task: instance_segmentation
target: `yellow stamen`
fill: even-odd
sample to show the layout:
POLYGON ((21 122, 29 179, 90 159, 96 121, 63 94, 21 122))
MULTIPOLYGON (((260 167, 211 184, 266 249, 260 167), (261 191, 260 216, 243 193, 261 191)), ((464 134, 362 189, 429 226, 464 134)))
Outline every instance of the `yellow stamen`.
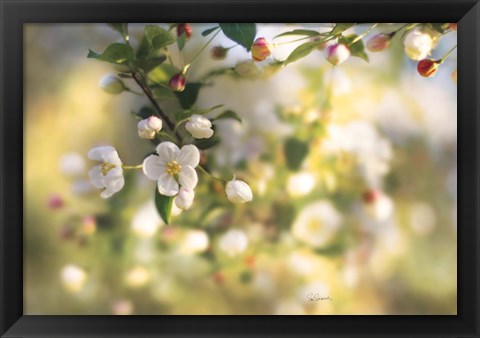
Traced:
POLYGON ((174 176, 180 173, 180 172, 182 168, 180 164, 176 161, 174 160, 169 162, 168 162, 166 166, 166 171, 169 175, 174 176))
POLYGON ((105 176, 106 176, 110 170, 114 169, 116 166, 113 164, 104 162, 101 166, 101 171, 104 177, 105 176))

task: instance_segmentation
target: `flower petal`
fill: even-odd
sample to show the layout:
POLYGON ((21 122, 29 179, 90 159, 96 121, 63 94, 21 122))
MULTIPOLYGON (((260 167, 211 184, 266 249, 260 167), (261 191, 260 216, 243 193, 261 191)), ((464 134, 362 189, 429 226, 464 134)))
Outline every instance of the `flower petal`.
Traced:
POLYGON ((101 166, 97 165, 99 166, 95 166, 89 171, 89 175, 91 182, 95 187, 100 189, 105 187, 105 182, 104 177, 101 171, 101 166))
POLYGON ((166 196, 173 196, 177 194, 179 190, 179 185, 176 180, 172 176, 165 172, 165 173, 160 176, 158 180, 158 185, 157 183, 159 193, 166 196))
POLYGON ((187 188, 185 189, 193 190, 196 186, 198 182, 198 177, 196 172, 194 168, 188 165, 184 165, 186 166, 182 166, 182 169, 178 176, 179 176, 179 182, 181 186, 187 188))
POLYGON ((166 168, 164 163, 160 158, 159 156, 155 155, 151 155, 144 159, 143 164, 143 171, 146 176, 150 179, 156 181, 157 181, 162 174, 165 173, 166 168))
POLYGON ((116 152, 115 148, 111 146, 99 146, 101 147, 96 147, 90 150, 88 154, 88 158, 92 160, 101 161, 101 162, 105 161, 106 155, 116 152))
POLYGON ((106 189, 99 195, 103 198, 107 198, 120 191, 123 187, 125 183, 125 181, 123 175, 119 176, 114 175, 111 180, 108 181, 106 185, 106 189))
POLYGON ((199 164, 200 158, 200 153, 198 149, 195 145, 186 145, 181 148, 179 155, 178 153, 178 155, 176 161, 183 166, 190 166, 194 168, 199 164))
POLYGON ((168 142, 163 142, 158 145, 156 149, 157 152, 161 160, 165 162, 169 162, 176 159, 177 156, 180 150, 179 150, 178 146, 171 142, 166 141, 168 142))

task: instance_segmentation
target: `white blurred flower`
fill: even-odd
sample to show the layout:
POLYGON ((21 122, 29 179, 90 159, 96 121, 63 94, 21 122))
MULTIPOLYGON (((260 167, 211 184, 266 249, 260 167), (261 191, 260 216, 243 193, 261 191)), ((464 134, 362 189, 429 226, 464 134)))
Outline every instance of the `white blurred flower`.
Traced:
POLYGON ((127 273, 125 277, 125 281, 127 285, 133 288, 138 288, 143 286, 147 284, 150 280, 150 274, 148 270, 144 267, 142 266, 137 266, 132 268, 127 272, 127 273))
POLYGON ((193 114, 190 118, 188 122, 186 123, 185 128, 194 138, 199 139, 211 138, 214 132, 212 128, 212 124, 209 119, 197 114, 193 114))
POLYGON ((122 80, 116 76, 112 74, 107 74, 100 79, 98 85, 101 89, 107 93, 112 94, 118 94, 124 91, 126 88, 122 80))
POLYGON ((180 247, 180 252, 187 255, 195 254, 203 252, 208 248, 209 244, 209 239, 207 233, 203 231, 199 230, 188 230, 185 234, 181 242, 180 247))
POLYGON ((367 216, 377 221, 384 221, 388 219, 392 216, 394 208, 393 202, 389 197, 379 190, 372 189, 365 192, 363 196, 364 207, 364 211, 367 216))
POLYGON ((112 305, 111 310, 114 315, 131 315, 133 312, 133 303, 128 300, 117 300, 119 301, 115 301, 112 305))
POLYGON ((174 202, 176 206, 177 207, 182 210, 186 210, 190 208, 193 203, 194 198, 195 194, 193 190, 190 190, 183 187, 181 187, 178 194, 175 198, 174 202))
POLYGON ((87 280, 87 273, 82 269, 75 265, 71 264, 64 267, 61 272, 61 276, 62 282, 67 291, 74 293, 77 293, 82 290, 87 280))
POLYGON ((234 69, 237 74, 242 77, 251 78, 260 75, 260 72, 256 65, 251 61, 244 61, 237 64, 234 69))
POLYGON ((310 246, 316 248, 322 247, 331 241, 340 227, 342 218, 335 208, 327 201, 320 200, 312 203, 302 209, 294 222, 292 228, 292 233, 296 239, 304 242, 310 246))
POLYGON ((436 216, 434 211, 432 207, 426 203, 422 202, 417 202, 412 205, 410 213, 410 225, 412 229, 416 234, 424 236, 430 234, 435 227, 436 223, 436 216))
POLYGON ((287 182, 287 191, 290 195, 294 197, 307 195, 312 191, 315 186, 316 182, 315 177, 312 173, 308 172, 301 172, 295 173, 290 175, 287 182))
POLYGON ((153 201, 149 201, 141 206, 138 210, 134 215, 132 219, 131 228, 134 233, 139 237, 148 238, 154 236, 158 229, 163 224, 159 216, 153 201))
POLYGON ((123 175, 122 163, 115 148, 111 146, 103 146, 94 148, 89 151, 88 156, 90 159, 102 162, 102 164, 94 167, 89 171, 89 176, 93 185, 100 189, 105 188, 100 195, 103 198, 108 198, 123 188, 125 181, 123 175))
POLYGON ((253 194, 251 189, 249 185, 243 181, 239 180, 231 180, 226 185, 226 191, 227 197, 231 202, 239 204, 248 202, 253 199, 253 194))
POLYGON ((219 244, 220 249, 229 256, 232 257, 240 254, 244 252, 248 245, 248 239, 246 235, 243 231, 236 229, 232 229, 227 232, 221 236, 219 244))
POLYGON ((79 195, 87 194, 93 190, 92 184, 86 179, 78 179, 71 183, 71 190, 72 194, 79 195))
POLYGON ((138 131, 138 135, 142 138, 147 139, 154 139, 157 132, 159 132, 162 128, 163 124, 162 120, 155 116, 151 116, 146 119, 144 119, 138 122, 137 127, 138 131))
POLYGON ((78 176, 83 174, 85 170, 85 161, 82 155, 73 152, 69 153, 63 155, 60 159, 59 164, 60 170, 64 175, 69 176, 78 176))
POLYGON ((427 57, 433 47, 433 41, 432 37, 428 34, 421 31, 417 29, 414 29, 407 34, 404 40, 404 46, 406 55, 411 59, 418 61, 423 59, 427 57))
POLYGON ((303 252, 299 251, 293 251, 288 257, 287 263, 291 270, 302 276, 306 276, 310 274, 314 269, 314 263, 311 256, 303 252))
POLYGON ((173 196, 177 195, 181 186, 189 190, 193 190, 196 186, 198 182, 198 177, 194 168, 199 164, 200 158, 200 154, 198 148, 193 145, 186 145, 179 149, 178 146, 171 142, 161 142, 156 149, 158 155, 151 155, 146 158, 143 163, 143 171, 148 178, 157 182, 158 190, 162 195, 169 196, 173 196))

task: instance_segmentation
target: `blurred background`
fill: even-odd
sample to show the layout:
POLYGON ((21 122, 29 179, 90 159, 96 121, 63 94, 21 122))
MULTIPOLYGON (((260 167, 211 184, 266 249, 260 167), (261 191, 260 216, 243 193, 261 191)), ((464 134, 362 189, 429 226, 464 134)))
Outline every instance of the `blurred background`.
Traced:
MULTIPOLYGON (((400 38, 395 37, 389 49, 380 53, 369 53, 370 63, 354 57, 334 69, 319 51, 276 72, 269 72, 268 61, 256 65, 266 77, 215 77, 200 91, 197 107, 206 108, 221 104, 237 113, 243 121, 223 120, 214 123, 221 142, 206 152, 211 170, 227 177, 233 172, 252 186, 254 201, 238 207, 225 199, 224 188, 200 173, 194 206, 186 212, 176 211, 171 224, 165 226, 156 212, 153 201, 154 184, 139 171, 127 173, 125 189, 106 201, 89 182, 87 172, 94 164, 85 154, 97 145, 114 145, 125 165, 138 165, 155 146, 137 136, 137 122, 130 113, 148 104, 147 98, 131 93, 110 96, 96 85, 103 75, 115 72, 109 64, 86 58, 89 49, 99 52, 112 42, 121 42, 119 35, 103 24, 31 24, 24 26, 24 126, 24 314, 46 314, 457 314, 457 248, 456 225, 457 169, 456 164, 457 130, 456 84, 451 75, 457 66, 455 52, 442 66, 434 78, 423 78, 417 74, 416 63, 405 56, 400 38), (302 139, 316 118, 322 121, 300 167, 294 171, 285 166, 284 143, 293 136, 302 139)), ((199 79, 218 67, 233 67, 251 57, 244 49, 235 46, 224 61, 212 60, 208 48, 192 66, 187 81, 199 79)), ((325 29, 326 24, 258 24, 258 35, 270 41, 276 34, 297 28, 325 29)), ((193 34, 185 48, 184 58, 192 58, 207 40, 199 33, 215 24, 192 24, 193 34)), ((455 31, 444 35, 432 55, 440 59, 456 42, 455 31)), ((272 50, 275 58, 283 60, 296 45, 286 44, 272 50)), ((129 25, 132 45, 143 35, 144 24, 129 25)), ((211 45, 233 46, 232 42, 219 34, 211 45)), ((392 30, 401 24, 381 24, 372 33, 392 30)), ((176 109, 177 102, 160 102, 167 111, 176 109)), ((172 50, 173 61, 181 65, 183 59, 172 50)), ((351 31, 362 32, 369 26, 359 25, 351 31)))

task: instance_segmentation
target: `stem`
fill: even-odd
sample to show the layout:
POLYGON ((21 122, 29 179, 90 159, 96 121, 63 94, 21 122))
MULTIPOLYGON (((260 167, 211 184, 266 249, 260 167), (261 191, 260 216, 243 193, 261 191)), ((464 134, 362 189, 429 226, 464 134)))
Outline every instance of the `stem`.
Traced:
POLYGON ((349 46, 355 43, 361 39, 365 36, 379 24, 377 23, 374 24, 368 29, 363 33, 357 36, 349 45, 349 46))
POLYGON ((141 165, 131 166, 122 165, 122 168, 126 170, 137 169, 141 169, 143 166, 143 164, 139 164, 141 165))
MULTIPOLYGON (((272 44, 273 47, 277 47, 278 46, 287 44, 296 42, 301 41, 308 39, 314 38, 315 36, 308 36, 306 37, 305 37, 289 41, 288 41, 277 43, 272 44)), ((316 36, 321 36, 322 35, 318 35, 316 36)))
POLYGON ((448 57, 457 47, 457 45, 456 45, 446 53, 439 61, 441 63, 443 63, 448 57))
MULTIPOLYGON (((144 84, 140 76, 137 72, 132 72, 132 76, 135 81, 139 87, 140 87, 149 99, 157 111, 158 113, 163 119, 166 123, 168 127, 172 132, 175 128, 175 124, 171 119, 162 109, 159 105, 157 101, 154 99, 153 94, 146 84, 144 84)), ((178 142, 181 143, 182 139, 180 135, 177 133, 175 133, 178 142)))
POLYGON ((220 32, 222 30, 217 30, 217 31, 208 41, 199 51, 192 59, 189 64, 188 66, 194 62, 206 48, 220 32))
POLYGON ((222 182, 226 182, 227 180, 222 179, 213 175, 206 170, 205 168, 200 165, 198 165, 197 168, 198 168, 204 173, 214 179, 222 182))

